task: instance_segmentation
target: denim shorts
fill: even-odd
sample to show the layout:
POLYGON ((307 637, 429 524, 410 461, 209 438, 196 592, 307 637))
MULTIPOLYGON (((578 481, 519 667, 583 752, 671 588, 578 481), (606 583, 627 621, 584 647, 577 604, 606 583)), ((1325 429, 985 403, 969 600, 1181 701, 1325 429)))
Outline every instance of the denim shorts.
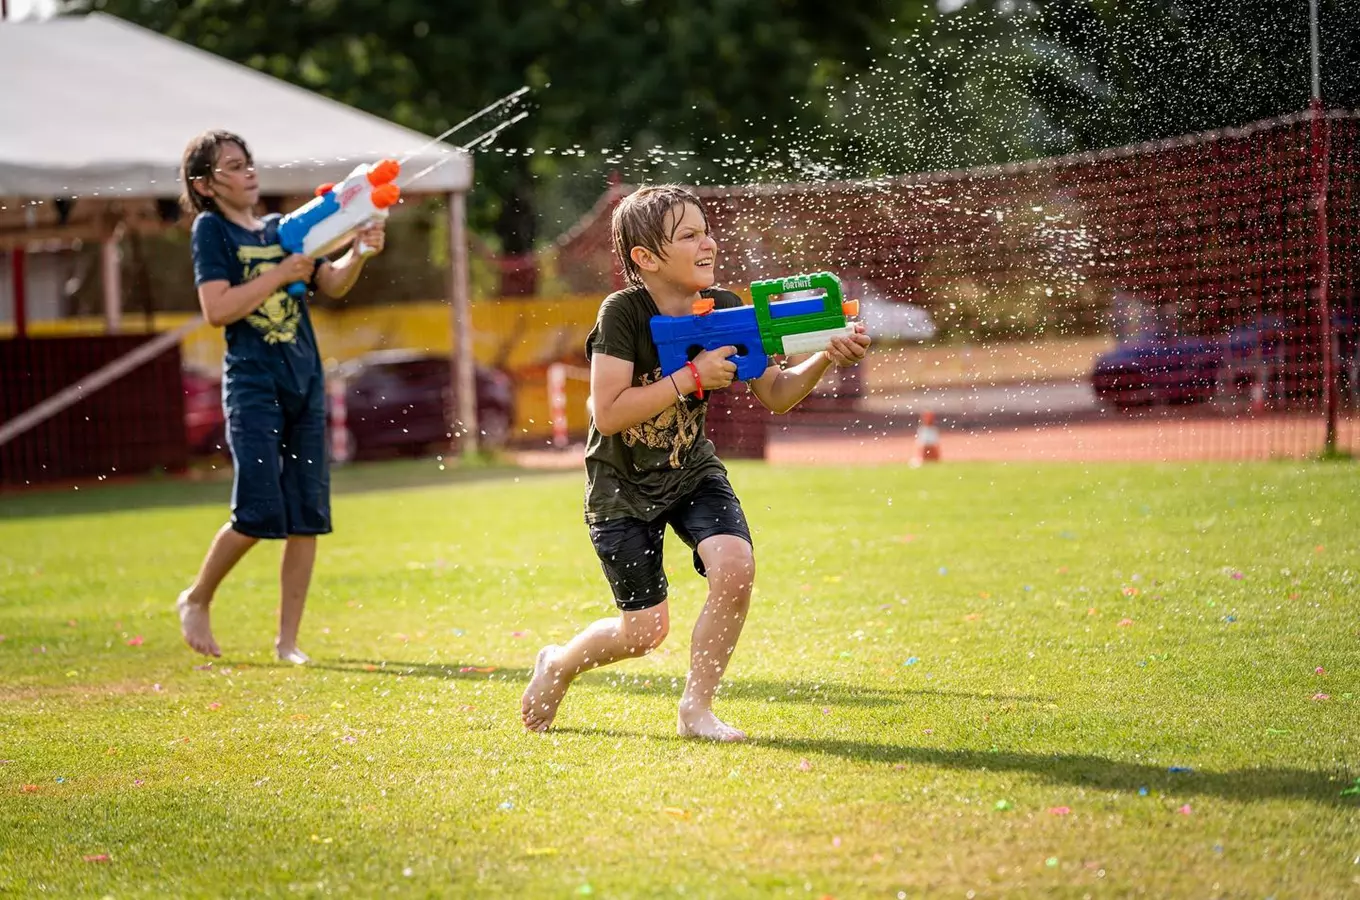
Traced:
POLYGON ((235 468, 230 516, 233 529, 247 536, 263 539, 281 539, 293 535, 318 535, 331 533, 329 465, 325 395, 322 379, 316 377, 314 387, 301 396, 264 382, 224 385, 227 437, 235 468))
POLYGON ((665 528, 668 524, 691 550, 695 569, 701 576, 706 574, 696 546, 704 540, 715 535, 734 535, 752 543, 749 527, 740 503, 727 479, 719 474, 704 478, 691 492, 654 520, 626 517, 590 524, 590 536, 619 609, 630 612, 643 610, 658 605, 667 599, 668 585, 662 560, 665 528))

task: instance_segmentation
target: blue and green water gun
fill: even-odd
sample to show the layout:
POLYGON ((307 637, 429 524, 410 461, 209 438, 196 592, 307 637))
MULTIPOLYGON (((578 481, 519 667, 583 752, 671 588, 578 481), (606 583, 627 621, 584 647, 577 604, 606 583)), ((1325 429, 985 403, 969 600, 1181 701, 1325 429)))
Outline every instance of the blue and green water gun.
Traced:
POLYGON ((753 304, 718 310, 713 309, 712 299, 696 300, 691 316, 653 316, 649 323, 658 352, 664 378, 680 370, 699 353, 729 345, 738 348, 729 358, 737 367, 735 380, 745 381, 760 377, 768 368, 771 356, 807 353, 826 349, 832 338, 854 334, 852 319, 858 315, 858 300, 844 300, 840 278, 828 271, 755 281, 750 286, 753 304), (790 293, 800 296, 779 300, 771 299, 790 293), (801 296, 819 292, 820 296, 801 296))

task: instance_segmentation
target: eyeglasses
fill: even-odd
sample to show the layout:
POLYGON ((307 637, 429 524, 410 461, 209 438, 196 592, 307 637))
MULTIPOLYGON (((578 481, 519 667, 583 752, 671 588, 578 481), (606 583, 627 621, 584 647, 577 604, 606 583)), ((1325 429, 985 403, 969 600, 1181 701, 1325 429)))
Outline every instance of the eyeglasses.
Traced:
POLYGON ((223 173, 235 174, 243 172, 254 172, 256 168, 253 162, 248 162, 244 160, 234 159, 224 165, 215 167, 214 172, 223 173))

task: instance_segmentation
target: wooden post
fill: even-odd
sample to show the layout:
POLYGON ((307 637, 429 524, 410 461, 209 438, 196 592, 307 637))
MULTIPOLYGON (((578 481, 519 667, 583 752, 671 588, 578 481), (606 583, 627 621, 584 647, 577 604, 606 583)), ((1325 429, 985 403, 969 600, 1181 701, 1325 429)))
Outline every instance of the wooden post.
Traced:
POLYGON ((464 456, 475 455, 478 450, 479 425, 477 419, 468 262, 465 226, 465 195, 460 192, 451 192, 448 196, 450 251, 449 287, 453 335, 452 383, 455 389, 456 402, 454 428, 461 428, 462 451, 464 456))
POLYGON ((119 225, 101 244, 101 265, 105 324, 107 334, 118 334, 121 329, 122 307, 121 260, 120 244, 123 226, 119 225))

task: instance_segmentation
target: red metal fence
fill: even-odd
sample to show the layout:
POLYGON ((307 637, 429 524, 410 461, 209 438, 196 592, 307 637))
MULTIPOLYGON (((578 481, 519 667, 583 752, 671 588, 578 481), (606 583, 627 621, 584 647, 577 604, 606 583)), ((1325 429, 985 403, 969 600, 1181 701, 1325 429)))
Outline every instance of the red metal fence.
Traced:
MULTIPOLYGON (((178 345, 171 344, 169 349, 0 445, 0 487, 182 470, 188 459, 181 361, 178 345)), ((0 341, 0 427, 104 366, 129 354, 155 336, 123 335, 15 339, 0 341)))

